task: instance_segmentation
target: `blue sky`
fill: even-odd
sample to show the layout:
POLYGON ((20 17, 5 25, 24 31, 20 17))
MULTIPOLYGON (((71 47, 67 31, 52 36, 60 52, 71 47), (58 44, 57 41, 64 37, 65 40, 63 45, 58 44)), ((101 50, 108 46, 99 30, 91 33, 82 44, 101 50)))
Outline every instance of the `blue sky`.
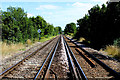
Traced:
POLYGON ((71 22, 73 22, 77 23, 77 20, 81 18, 86 14, 87 14, 89 9, 98 4, 99 5, 101 6, 104 2, 105 4, 107 0, 83 0, 85 1, 81 0, 1 0, 1 4, 0 5, 2 10, 5 11, 6 11, 9 6, 15 7, 19 7, 23 8, 26 13, 27 11, 28 17, 40 15, 41 16, 48 22, 51 24, 53 24, 55 26, 61 26, 63 30, 65 27, 65 25, 71 22))

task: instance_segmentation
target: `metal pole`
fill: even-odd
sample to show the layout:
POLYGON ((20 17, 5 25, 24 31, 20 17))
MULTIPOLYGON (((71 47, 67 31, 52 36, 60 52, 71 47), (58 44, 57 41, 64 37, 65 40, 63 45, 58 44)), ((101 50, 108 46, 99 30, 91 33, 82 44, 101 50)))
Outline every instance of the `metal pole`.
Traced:
POLYGON ((39 34, 39 41, 40 39, 40 32, 39 34))

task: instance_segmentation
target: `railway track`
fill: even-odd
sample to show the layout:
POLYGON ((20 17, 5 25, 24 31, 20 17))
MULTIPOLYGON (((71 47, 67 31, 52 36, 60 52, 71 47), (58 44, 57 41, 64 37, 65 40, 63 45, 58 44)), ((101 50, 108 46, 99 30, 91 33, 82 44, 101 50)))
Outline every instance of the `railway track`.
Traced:
POLYGON ((74 53, 74 54, 82 68, 88 79, 94 79, 92 78, 97 79, 112 79, 119 80, 120 78, 120 73, 119 75, 120 70, 119 69, 119 65, 120 63, 112 60, 102 55, 99 55, 99 54, 91 51, 91 53, 88 52, 91 50, 86 51, 84 47, 82 48, 78 43, 67 37, 65 37, 66 40, 68 44, 74 53), (113 65, 111 66, 109 68, 109 65, 113 65), (111 69, 113 68, 116 70, 111 69), (115 63, 110 63, 113 62, 115 63), (96 56, 97 55, 99 56, 96 56))
MULTIPOLYGON (((56 79, 54 80, 61 79, 65 79, 70 80, 68 79, 76 80, 80 80, 99 79, 120 79, 120 74, 111 68, 96 57, 92 54, 82 48, 82 47, 72 40, 64 36, 63 38, 62 34, 60 37, 57 37, 52 40, 48 42, 38 49, 28 55, 23 59, 18 62, 1 73, 0 76, 3 79, 16 78, 31 79, 35 79, 33 80, 40 79, 56 79)), ((100 59, 102 57, 101 55, 100 59)))
POLYGON ((87 80, 87 78, 81 67, 78 62, 72 51, 69 46, 65 40, 64 38, 64 44, 66 49, 66 53, 67 53, 70 66, 70 68, 73 68, 69 70, 71 70, 71 72, 72 78, 77 80, 78 79, 82 80, 80 79, 85 80, 87 80), (72 58, 72 59, 71 60, 71 58, 72 58))
POLYGON ((34 46, 29 49, 26 50, 26 51, 19 53, 18 53, 13 56, 6 59, 4 59, 0 62, 2 62, 1 65, 2 67, 3 65, 2 71, 6 70, 6 69, 15 64, 19 61, 23 59, 28 55, 38 49, 43 48, 41 47, 48 43, 55 39, 56 38, 53 39, 49 41, 47 41, 43 43, 38 44, 34 46))
MULTIPOLYGON (((79 64, 74 55, 70 49, 70 48, 67 44, 63 37, 61 35, 61 38, 56 45, 54 49, 52 49, 42 66, 37 74, 37 75, 34 79, 34 80, 39 78, 42 79, 50 78, 59 79, 69 79, 76 80, 80 79, 87 80, 87 78, 84 73, 82 69, 79 64), (60 49, 61 46, 64 47, 65 51, 64 55, 67 55, 63 57, 66 58, 65 57, 68 59, 64 62, 68 61, 67 62, 65 66, 65 63, 62 64, 61 60, 62 56, 61 58, 60 54, 61 56, 60 49)), ((62 61, 63 60, 64 60, 63 58, 62 61)))
POLYGON ((34 73, 35 74, 37 70, 35 69, 38 69, 44 60, 47 55, 49 51, 54 45, 56 42, 58 38, 58 37, 55 38, 49 41, 36 50, 35 50, 31 53, 30 53, 21 60, 18 61, 18 62, 6 69, 1 73, 0 74, 0 78, 29 78, 33 77, 31 75, 30 77, 31 73, 29 75, 29 71, 30 72, 34 73))

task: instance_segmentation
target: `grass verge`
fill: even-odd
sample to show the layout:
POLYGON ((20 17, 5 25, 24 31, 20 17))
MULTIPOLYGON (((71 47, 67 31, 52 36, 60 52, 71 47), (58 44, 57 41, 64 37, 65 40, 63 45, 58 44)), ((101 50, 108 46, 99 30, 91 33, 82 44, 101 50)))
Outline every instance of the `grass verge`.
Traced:
POLYGON ((53 38, 57 36, 51 36, 47 38, 43 37, 41 37, 40 42, 44 42, 53 38))
POLYGON ((25 44, 21 43, 14 43, 8 44, 5 42, 0 42, 1 46, 0 44, 1 48, 1 53, 0 54, 3 58, 12 56, 13 55, 16 53, 21 52, 19 51, 24 51, 29 48, 36 45, 33 45, 38 42, 44 42, 53 38, 57 36, 52 36, 47 38, 43 37, 41 38, 40 41, 37 39, 34 41, 34 43, 29 39, 27 40, 25 44))
POLYGON ((0 42, 1 44, 2 57, 4 57, 11 54, 12 53, 16 53, 14 52, 20 51, 25 49, 25 45, 22 43, 14 43, 8 44, 5 42, 0 42))

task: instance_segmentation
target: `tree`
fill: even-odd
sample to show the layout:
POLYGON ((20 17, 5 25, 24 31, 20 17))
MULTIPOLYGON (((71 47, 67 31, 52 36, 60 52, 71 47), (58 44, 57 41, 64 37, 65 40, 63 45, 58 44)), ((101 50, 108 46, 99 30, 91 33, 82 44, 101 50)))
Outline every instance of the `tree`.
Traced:
POLYGON ((47 25, 49 26, 45 27, 45 32, 44 33, 45 35, 49 35, 53 34, 54 27, 52 26, 54 25, 47 25))
POLYGON ((1 18, 0 22, 3 22, 1 23, 2 25, 2 39, 3 41, 6 40, 13 42, 24 42, 28 39, 32 39, 30 40, 34 41, 34 39, 39 37, 39 33, 37 31, 39 28, 41 31, 41 36, 49 35, 53 35, 55 32, 55 35, 57 35, 59 31, 61 34, 61 27, 55 28, 54 27, 54 26, 48 23, 40 16, 39 15, 35 17, 31 17, 29 18, 27 17, 27 13, 23 11, 25 10, 19 7, 15 8, 17 7, 11 7, 11 6, 7 8, 7 11, 1 11, 2 16, 0 16, 0 20, 1 18))
POLYGON ((100 9, 99 5, 97 5, 93 7, 89 10, 88 9, 88 14, 86 15, 82 18, 78 20, 77 21, 78 28, 75 36, 78 40, 80 37, 84 37, 87 41, 90 41, 90 46, 96 49, 100 49, 100 48, 105 46, 106 45, 111 44, 114 42, 112 41, 120 37, 119 24, 120 26, 120 2, 116 3, 111 2, 107 4, 107 6, 104 5, 104 3, 100 9))
POLYGON ((76 31, 76 24, 72 22, 72 23, 67 24, 64 30, 65 35, 66 34, 71 33, 75 33, 76 31))
POLYGON ((57 26, 59 33, 60 34, 62 34, 62 28, 59 26, 57 26))

